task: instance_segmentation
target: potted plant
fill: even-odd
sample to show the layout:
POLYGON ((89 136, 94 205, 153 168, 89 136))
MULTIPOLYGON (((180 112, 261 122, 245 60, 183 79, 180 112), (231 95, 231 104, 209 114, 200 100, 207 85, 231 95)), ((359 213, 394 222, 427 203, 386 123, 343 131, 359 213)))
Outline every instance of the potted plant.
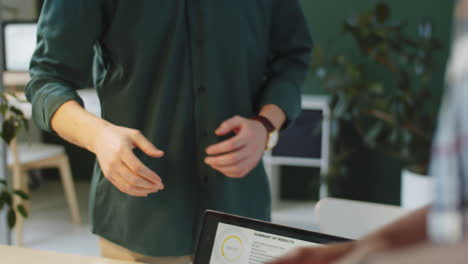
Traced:
MULTIPOLYGON (((390 22, 391 11, 387 4, 381 2, 374 9, 349 17, 343 24, 343 32, 349 35, 357 47, 351 53, 329 57, 325 56, 323 50, 319 48, 315 51, 313 69, 330 95, 332 114, 332 136, 333 148, 331 173, 337 175, 342 174, 344 160, 354 152, 353 148, 343 143, 343 127, 350 127, 357 133, 363 144, 371 149, 381 151, 402 160, 406 166, 405 174, 427 175, 432 139, 435 127, 436 108, 438 104, 438 97, 433 94, 431 87, 431 79, 434 69, 434 57, 441 46, 440 41, 433 36, 433 25, 426 21, 419 23, 417 34, 408 33, 407 24, 403 22, 390 22)), ((408 206, 403 197, 403 206, 408 206)), ((422 179, 427 181, 429 176, 422 179)), ((404 193, 407 187, 403 187, 404 193)))
MULTIPOLYGON (((9 102, 10 98, 18 102, 22 101, 11 93, 7 93, 0 89, 0 113, 1 127, 0 136, 5 143, 9 145, 11 144, 15 146, 14 141, 22 127, 23 128, 28 129, 28 121, 25 117, 22 111, 9 102)), ((9 229, 13 229, 15 227, 18 217, 28 218, 28 213, 22 202, 29 199, 28 195, 22 191, 11 188, 11 187, 8 181, 4 179, 0 179, 0 211, 6 210, 6 219, 9 229)), ((14 16, 18 13, 18 9, 7 5, 0 0, 0 10, 9 13, 14 16)), ((3 34, 2 23, 3 25, 2 13, 0 11, 0 34, 3 34)), ((0 78, 3 78, 3 70, 0 65, 0 78)), ((0 88, 2 88, 2 80, 0 80, 0 88)), ((18 169, 15 163, 14 170, 18 169)), ((4 57, 0 56, 0 60, 4 57)))
MULTIPOLYGON (((8 94, 2 93, 0 96, 0 114, 2 117, 2 124, 0 136, 4 141, 5 143, 10 144, 16 137, 21 129, 22 128, 28 129, 28 121, 21 110, 9 103, 9 99, 13 98, 17 101, 21 100, 14 96, 14 94, 8 94)), ((11 188, 6 180, 0 180, 0 210, 7 209, 7 222, 10 229, 14 228, 18 216, 28 218, 28 213, 21 201, 29 199, 27 194, 20 190, 14 190, 11 188)))

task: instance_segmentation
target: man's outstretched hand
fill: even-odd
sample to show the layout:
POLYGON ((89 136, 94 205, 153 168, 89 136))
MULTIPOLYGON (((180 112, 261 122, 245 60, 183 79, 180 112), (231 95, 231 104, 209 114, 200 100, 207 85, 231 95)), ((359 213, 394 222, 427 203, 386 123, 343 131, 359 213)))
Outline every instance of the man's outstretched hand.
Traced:
POLYGON ((164 154, 164 152, 156 148, 149 140, 144 137, 140 131, 110 124, 99 130, 95 138, 92 150, 96 155, 101 168, 105 177, 116 187, 123 192, 133 196, 145 197, 152 193, 162 190, 164 186, 161 179, 157 174, 142 163, 136 156, 133 151, 134 148, 139 148, 147 155, 156 158, 161 158, 164 154))

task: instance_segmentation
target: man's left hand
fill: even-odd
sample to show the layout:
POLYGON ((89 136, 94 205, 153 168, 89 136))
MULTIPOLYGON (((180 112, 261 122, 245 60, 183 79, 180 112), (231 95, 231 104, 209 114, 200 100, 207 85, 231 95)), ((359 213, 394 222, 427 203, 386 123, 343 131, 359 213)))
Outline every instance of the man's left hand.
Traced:
POLYGON ((205 159, 205 163, 227 176, 233 178, 243 178, 254 168, 255 168, 262 157, 265 149, 267 137, 267 130, 260 122, 239 116, 236 116, 225 121, 216 129, 215 134, 218 136, 223 136, 233 132, 237 135, 229 139, 214 145, 210 146, 205 150, 208 155, 205 159))

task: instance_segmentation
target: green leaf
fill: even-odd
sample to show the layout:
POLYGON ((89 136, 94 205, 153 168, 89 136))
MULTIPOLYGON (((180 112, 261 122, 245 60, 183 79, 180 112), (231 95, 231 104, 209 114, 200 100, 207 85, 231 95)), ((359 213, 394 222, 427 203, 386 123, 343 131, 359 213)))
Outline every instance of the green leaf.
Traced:
POLYGON ((6 180, 0 179, 0 184, 4 185, 8 185, 7 184, 6 180))
POLYGON ((389 6, 385 3, 379 3, 376 7, 375 12, 376 18, 378 22, 382 24, 386 22, 390 17, 390 10, 389 6))
POLYGON ((390 133, 390 137, 389 139, 391 144, 395 145, 396 144, 397 144, 399 137, 399 135, 398 130, 393 130, 391 134, 390 133))
POLYGON ((339 100, 336 105, 334 109, 333 110, 335 117, 341 119, 346 114, 348 106, 346 100, 339 100))
POLYGON ((419 36, 425 40, 430 40, 433 36, 433 31, 434 31, 432 23, 428 21, 424 21, 418 25, 419 35, 419 36))
POLYGON ((4 114, 7 112, 8 108, 8 104, 4 103, 1 103, 0 106, 0 111, 3 115, 4 114))
POLYGON ((16 136, 16 122, 12 119, 8 119, 3 122, 1 135, 4 141, 8 144, 10 144, 11 140, 16 136))
POLYGON ((29 120, 25 118, 23 118, 22 121, 24 127, 26 131, 29 131, 29 120))
POLYGON ((367 13, 362 13, 358 18, 359 28, 364 31, 364 28, 370 25, 372 20, 371 15, 367 13))
POLYGON ((322 79, 326 77, 327 76, 327 72, 325 68, 324 67, 320 67, 316 69, 316 74, 318 78, 322 79))
POLYGON ((372 148, 374 148, 376 145, 376 140, 382 131, 384 127, 383 123, 379 122, 372 126, 372 127, 369 131, 365 136, 364 140, 366 144, 367 144, 372 148))
POLYGON ((10 193, 8 193, 5 189, 0 195, 0 199, 4 201, 7 205, 11 207, 12 205, 12 198, 10 193))
POLYGON ((402 134, 402 138, 403 142, 405 145, 409 145, 411 143, 413 136, 413 134, 407 130, 405 130, 402 134))
POLYGON ((322 48, 320 47, 315 47, 313 53, 313 57, 315 62, 320 64, 323 63, 323 55, 324 53, 322 48))
POLYGON ((340 126, 338 121, 335 120, 337 119, 333 119, 330 125, 330 134, 331 138, 337 138, 339 136, 340 130, 340 126))
POLYGON ((13 193, 18 196, 25 200, 28 200, 29 199, 29 195, 23 191, 19 190, 15 190, 13 193))
POLYGON ((369 88, 368 86, 370 92, 376 94, 382 94, 384 91, 384 87, 382 83, 378 82, 373 82, 369 84, 369 88))
POLYGON ((11 229, 13 229, 16 224, 16 214, 15 212, 11 207, 8 211, 7 219, 8 223, 8 227, 11 229))
POLYGON ((16 115, 22 117, 24 115, 22 111, 16 107, 14 106, 10 106, 10 111, 16 115))
POLYGON ((24 218, 28 218, 28 213, 24 206, 20 204, 20 205, 17 206, 17 210, 21 215, 24 218))

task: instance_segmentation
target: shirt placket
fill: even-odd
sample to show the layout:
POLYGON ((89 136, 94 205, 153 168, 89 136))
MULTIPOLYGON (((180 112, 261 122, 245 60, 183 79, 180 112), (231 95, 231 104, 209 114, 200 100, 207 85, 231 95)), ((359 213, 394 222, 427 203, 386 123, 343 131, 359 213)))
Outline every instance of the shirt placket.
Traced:
POLYGON ((209 136, 209 130, 206 113, 204 113, 204 108, 206 105, 206 94, 208 89, 204 62, 205 50, 204 27, 203 0, 186 0, 187 6, 188 26, 191 57, 191 66, 193 75, 194 112, 195 134, 195 138, 197 149, 197 168, 200 182, 205 185, 208 181, 208 175, 203 161, 205 155, 204 146, 208 136, 209 136))

